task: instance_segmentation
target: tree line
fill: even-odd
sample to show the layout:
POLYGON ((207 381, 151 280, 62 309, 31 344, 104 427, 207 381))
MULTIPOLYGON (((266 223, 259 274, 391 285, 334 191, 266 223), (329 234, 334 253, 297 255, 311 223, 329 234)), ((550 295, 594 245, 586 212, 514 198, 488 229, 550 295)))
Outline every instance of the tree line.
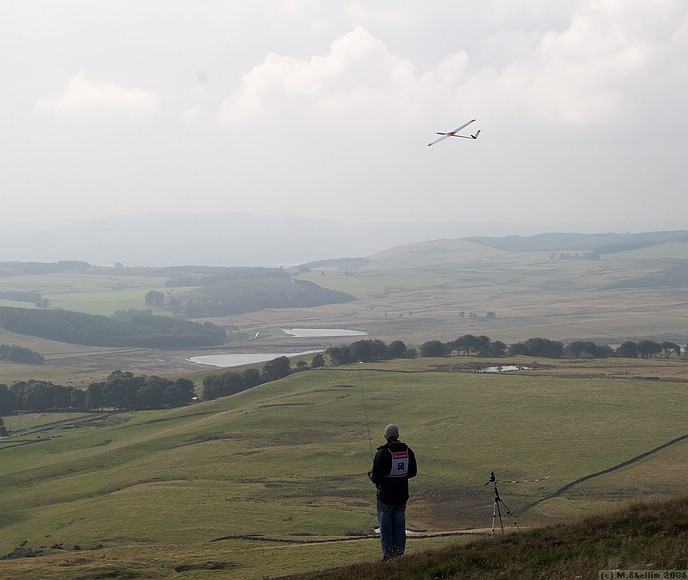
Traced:
POLYGON ((11 332, 76 344, 111 347, 125 346, 151 348, 167 348, 205 346, 215 346, 225 343, 226 333, 221 327, 205 322, 201 324, 169 317, 155 316, 143 310, 129 320, 120 320, 100 315, 93 315, 63 310, 42 310, 7 307, 0 307, 0 326, 11 332))
POLYGON ((495 358, 520 355, 550 358, 603 358, 615 356, 629 358, 649 358, 662 353, 667 357, 681 354, 681 347, 669 341, 660 343, 650 340, 643 340, 638 342, 626 341, 616 349, 588 341, 575 341, 567 344, 543 338, 531 338, 525 341, 507 345, 500 341, 493 341, 488 337, 467 334, 447 342, 431 340, 424 343, 417 349, 408 347, 403 341, 395 340, 388 344, 378 339, 365 339, 356 341, 348 345, 328 347, 323 353, 315 353, 309 366, 305 361, 298 361, 293 370, 288 357, 283 356, 266 363, 261 370, 252 368, 241 371, 223 371, 206 376, 203 380, 202 399, 210 400, 234 394, 273 380, 277 380, 293 373, 326 366, 328 356, 331 366, 337 366, 359 362, 422 357, 474 356, 495 358))
POLYGON ((40 293, 25 291, 5 291, 0 293, 0 299, 22 302, 29 302, 40 308, 47 308, 49 305, 49 300, 43 297, 40 293))
MULTIPOLYGON (((287 376, 293 372, 305 370, 308 365, 303 361, 297 362, 296 369, 292 369, 290 359, 285 356, 281 356, 265 363, 261 369, 251 368, 240 371, 225 371, 205 376, 202 382, 202 399, 210 400, 231 395, 271 381, 278 380, 287 376)), ((322 359, 322 355, 317 359, 322 359)))
MULTIPOLYGON (((463 356, 494 357, 523 355, 551 358, 604 358, 608 357, 641 358, 680 356, 687 351, 672 341, 657 342, 652 340, 626 341, 615 349, 606 345, 599 345, 589 341, 575 341, 567 344, 542 338, 534 338, 507 346, 502 341, 493 341, 488 337, 467 334, 447 342, 432 340, 423 343, 418 350, 407 347, 403 341, 395 340, 388 345, 380 339, 359 340, 345 346, 330 347, 322 353, 316 353, 309 364, 301 359, 292 369, 289 358, 283 355, 265 363, 261 369, 249 368, 242 371, 223 371, 205 376, 202 382, 202 399, 211 400, 231 395, 271 381, 278 380, 293 373, 326 366, 328 356, 331 366, 399 358, 463 356)), ((135 376, 131 372, 115 371, 102 382, 92 383, 85 389, 56 385, 48 381, 19 381, 10 386, 0 384, 0 415, 32 411, 39 412, 77 410, 99 411, 109 408, 116 410, 136 410, 159 409, 188 405, 196 398, 194 382, 185 378, 172 380, 154 376, 135 376)))
POLYGON ((403 341, 396 340, 387 345, 384 341, 377 339, 365 339, 354 342, 347 346, 335 346, 327 348, 325 353, 330 359, 333 366, 358 362, 371 362, 377 360, 397 359, 406 358, 415 358, 419 353, 414 349, 409 349, 403 341))
MULTIPOLYGON (((196 399, 195 385, 190 379, 180 378, 173 380, 156 376, 136 375, 130 372, 117 370, 111 373, 104 381, 91 383, 85 389, 59 385, 43 380, 18 381, 9 386, 0 383, 0 416, 21 412, 98 411, 109 409, 119 411, 163 409, 187 405, 196 399)), ((308 365, 300 360, 293 370, 289 358, 283 355, 265 363, 261 369, 250 368, 240 372, 226 371, 206 376, 203 380, 203 399, 210 400, 230 395, 264 383, 280 379, 294 372, 304 370, 308 365)), ((316 366, 319 359, 324 366, 324 359, 321 354, 315 356, 316 366)))
POLYGON ((30 349, 16 345, 12 345, 0 344, 0 360, 10 362, 29 364, 42 364, 45 359, 41 354, 30 349))
POLYGON ((666 357, 682 354, 681 348, 675 343, 667 341, 660 343, 650 340, 643 340, 638 342, 626 341, 616 349, 588 341, 575 341, 565 345, 560 342, 542 338, 532 338, 525 341, 508 345, 500 341, 492 341, 489 337, 466 334, 448 342, 433 340, 423 343, 419 349, 409 348, 403 341, 395 340, 388 344, 378 339, 363 339, 347 345, 329 347, 322 353, 315 353, 309 366, 305 361, 298 361, 293 370, 288 357, 283 356, 266 363, 261 370, 252 368, 241 371, 223 371, 206 376, 203 380, 202 399, 209 400, 231 395, 264 383, 285 377, 294 372, 326 366, 328 357, 332 366, 383 360, 423 357, 473 356, 482 357, 526 356, 552 358, 604 358, 608 357, 649 358, 662 353, 666 357))
POLYGON ((310 307, 354 301, 354 297, 346 293, 324 288, 312 282, 281 277, 237 280, 213 283, 190 291, 161 297, 159 292, 146 294, 146 304, 156 305, 175 313, 191 318, 234 315, 261 310, 267 308, 283 308, 310 307))
POLYGON ((489 337, 467 334, 448 342, 433 340, 423 343, 419 350, 421 357, 441 357, 455 355, 486 357, 519 356, 536 356, 550 358, 607 358, 611 357, 630 358, 652 358, 661 354, 668 359, 671 355, 681 356, 688 351, 688 345, 683 351, 677 343, 670 341, 659 342, 648 339, 637 341, 626 341, 615 348, 605 344, 598 344, 591 341, 575 341, 565 344, 561 342, 538 337, 507 345, 500 341, 492 341, 489 337))
POLYGON ((196 395, 194 383, 190 379, 180 378, 174 380, 153 376, 135 376, 130 372, 114 371, 104 381, 91 383, 86 389, 60 385, 41 380, 18 381, 9 386, 0 383, 0 415, 7 415, 19 412, 98 411, 113 409, 117 411, 162 409, 183 406, 191 403, 196 395))
POLYGON ((485 335, 477 336, 466 334, 452 341, 428 340, 417 349, 407 347, 402 341, 396 340, 387 345, 383 340, 360 340, 345 346, 329 347, 325 352, 334 366, 350 363, 399 358, 465 356, 490 357, 497 358, 507 356, 535 356, 549 358, 606 358, 610 357, 631 358, 650 358, 661 355, 667 358, 671 356, 681 356, 688 351, 688 346, 683 350, 677 343, 670 341, 657 342, 653 340, 625 341, 616 348, 603 344, 597 344, 591 341, 575 341, 565 344, 561 342, 538 337, 508 345, 501 341, 491 339, 485 335))

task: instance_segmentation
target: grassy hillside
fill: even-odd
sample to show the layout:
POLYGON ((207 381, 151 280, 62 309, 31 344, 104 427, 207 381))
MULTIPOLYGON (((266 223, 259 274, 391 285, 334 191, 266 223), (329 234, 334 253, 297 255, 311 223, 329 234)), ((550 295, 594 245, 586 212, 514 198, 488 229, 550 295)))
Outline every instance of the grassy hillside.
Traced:
POLYGON ((492 490, 484 485, 491 470, 504 480, 551 476, 534 484, 504 484, 500 493, 523 529, 605 511, 631 499, 667 497, 684 490, 686 438, 660 450, 662 445, 685 435, 685 361, 638 360, 623 368, 618 363, 546 361, 535 371, 493 374, 465 373, 450 359, 419 359, 309 371, 226 398, 181 409, 113 415, 98 421, 0 441, 3 472, 0 481, 0 554, 12 554, 17 548, 40 551, 43 556, 2 562, 2 574, 8 578, 53 578, 57 568, 61 578, 136 577, 205 577, 210 562, 227 578, 260 578, 378 560, 379 545, 374 535, 374 490, 365 475, 371 460, 365 413, 375 445, 386 422, 395 421, 419 458, 420 476, 413 481, 408 526, 425 535, 413 538, 408 553, 469 541, 491 525, 492 490), (468 530, 474 535, 445 535, 468 530))
POLYGON ((360 268, 349 271, 336 268, 316 270, 302 275, 328 288, 344 290, 360 299, 351 305, 276 313, 259 313, 249 321, 238 318, 227 319, 252 331, 259 325, 302 325, 304 319, 314 319, 326 327, 354 324, 385 340, 400 339, 420 344, 432 334, 445 341, 464 334, 485 335, 508 344, 534 337, 543 337, 559 341, 588 340, 609 344, 641 339, 672 340, 684 346, 688 341, 685 324, 686 300, 684 291, 688 258, 688 243, 676 241, 649 245, 638 250, 624 245, 625 250, 591 257, 587 253, 591 236, 583 249, 576 245, 549 246, 530 240, 529 251, 515 251, 467 240, 438 240, 394 248, 371 257, 360 268), (486 319, 489 312, 496 313, 494 318, 486 319))
MULTIPOLYGON (((69 414, 53 429, 0 440, 0 554, 42 555, 1 562, 2 578, 202 578, 255 579, 359 564, 336 574, 400 578, 406 568, 415 577, 593 577, 603 567, 685 568, 685 530, 685 502, 641 507, 638 500, 662 500, 684 492, 687 431, 685 427, 686 359, 541 361, 535 370, 491 375, 461 372, 462 358, 398 361, 310 371, 227 398, 182 409, 119 414, 82 424, 69 414), (413 482, 408 525, 420 533, 411 537, 407 560, 379 569, 373 489, 365 476, 371 457, 366 412, 375 445, 385 424, 395 420, 418 455, 421 473, 413 482), (502 480, 550 477, 532 484, 503 484, 501 492, 524 533, 472 545, 491 525, 492 493, 484 484, 491 470, 502 480), (631 519, 605 519, 607 512, 622 506, 631 519), (526 531, 536 526, 561 525, 541 532, 526 531), (446 549, 440 556, 424 555, 427 549, 446 549)), ((450 340, 468 333, 511 343, 538 336, 561 341, 588 339, 610 344, 646 338, 687 343, 684 287, 688 245, 681 237, 652 236, 647 244, 634 239, 540 237, 511 245, 464 240, 439 240, 395 248, 363 260, 318 264, 298 277, 357 297, 355 302, 259 311, 209 319, 231 330, 233 350, 299 348, 314 341, 282 336, 281 327, 354 328, 387 342, 398 339, 414 347, 429 339, 450 340), (596 260, 576 252, 605 250, 596 260)), ((117 310, 142 308, 149 290, 172 296, 182 291, 165 285, 183 269, 89 268, 17 269, 14 263, 0 272, 0 292, 39 293, 52 307, 109 316, 117 310)), ((1 383, 35 378, 82 386, 117 369, 171 377, 190 376, 198 382, 206 372, 186 360, 207 351, 85 347, 0 330, 0 343, 22 345, 46 356, 43 366, 0 363, 1 383)), ((11 432, 46 422, 45 416, 3 418, 11 432)), ((219 270, 190 268, 195 284, 219 270)), ((2 306, 27 307, 28 302, 4 299, 2 306)))
POLYGON ((398 580, 460 579, 464 580, 558 578, 597 579, 601 571, 622 570, 636 570, 638 578, 665 577, 646 575, 661 570, 675 570, 678 575, 672 577, 683 578, 688 568, 688 555, 685 549, 688 539, 688 495, 667 501, 630 504, 612 513, 597 515, 569 523, 484 539, 464 545, 456 544, 438 550, 423 552, 396 561, 370 564, 359 564, 307 574, 290 575, 282 580, 313 580, 317 579, 346 580, 353 578, 364 580, 384 580, 392 577, 398 580))

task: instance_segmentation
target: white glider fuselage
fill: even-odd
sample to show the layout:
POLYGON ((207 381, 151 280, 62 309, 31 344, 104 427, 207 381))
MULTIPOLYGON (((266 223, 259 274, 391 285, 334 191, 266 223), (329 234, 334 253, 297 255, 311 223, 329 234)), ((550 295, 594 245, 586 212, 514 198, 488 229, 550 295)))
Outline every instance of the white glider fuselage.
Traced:
POLYGON ((479 129, 475 134, 471 135, 457 135, 457 133, 475 121, 477 119, 474 119, 448 132, 437 132, 437 134, 442 136, 429 144, 428 142, 428 146, 431 146, 445 139, 450 137, 454 137, 472 139, 477 139, 479 135, 480 131, 479 129))

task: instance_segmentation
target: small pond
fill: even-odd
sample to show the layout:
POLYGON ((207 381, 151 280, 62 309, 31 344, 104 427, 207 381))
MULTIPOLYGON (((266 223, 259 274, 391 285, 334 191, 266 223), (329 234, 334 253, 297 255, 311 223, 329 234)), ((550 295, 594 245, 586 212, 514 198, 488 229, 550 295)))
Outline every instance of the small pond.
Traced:
POLYGON ((347 329, 305 328, 282 328, 281 331, 293 337, 300 338, 327 337, 363 336, 367 335, 367 332, 347 329))
POLYGON ((531 367, 520 365, 501 365, 499 366, 495 366, 476 369, 475 373, 476 372, 487 373, 495 373, 512 371, 521 370, 529 370, 531 367))

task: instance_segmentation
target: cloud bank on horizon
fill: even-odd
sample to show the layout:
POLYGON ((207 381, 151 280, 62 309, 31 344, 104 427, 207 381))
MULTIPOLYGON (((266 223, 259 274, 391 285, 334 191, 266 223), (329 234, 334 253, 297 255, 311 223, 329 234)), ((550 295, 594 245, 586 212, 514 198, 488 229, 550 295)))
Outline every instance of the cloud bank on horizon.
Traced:
POLYGON ((208 3, 123 0, 96 4, 82 0, 45 3, 29 0, 0 6, 0 67, 4 84, 0 97, 3 222, 59 221, 113 215, 160 212, 285 214, 356 221, 495 221, 549 225, 571 223, 688 227, 686 151, 688 124, 684 111, 688 96, 688 4, 679 0, 477 0, 427 3, 302 0, 208 3), (429 149, 425 146, 438 131, 448 131, 474 117, 482 138, 476 141, 449 140, 429 149))

